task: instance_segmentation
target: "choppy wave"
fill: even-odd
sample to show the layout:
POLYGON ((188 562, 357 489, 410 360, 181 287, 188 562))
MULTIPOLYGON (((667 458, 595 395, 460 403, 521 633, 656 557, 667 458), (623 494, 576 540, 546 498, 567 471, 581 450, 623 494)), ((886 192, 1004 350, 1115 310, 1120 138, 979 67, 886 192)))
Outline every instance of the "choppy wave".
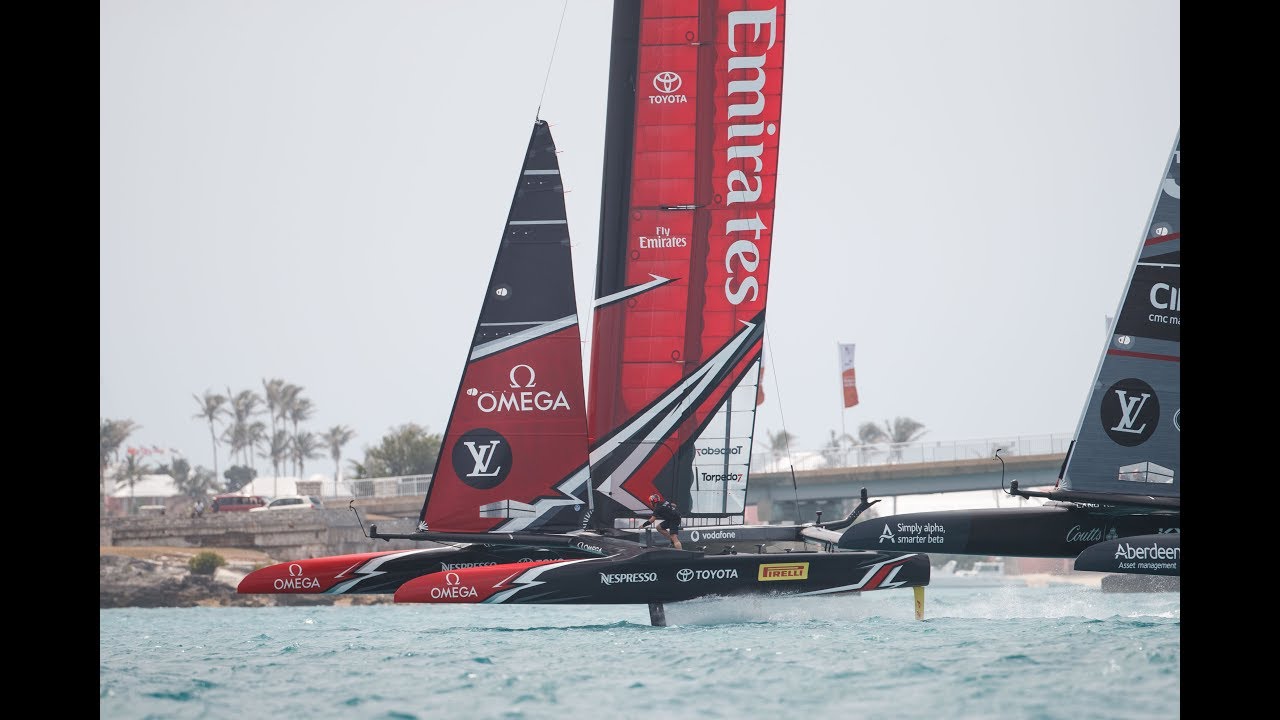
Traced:
POLYGON ((466 718, 640 717, 655 714, 707 718, 791 717, 814 713, 876 718, 1032 717, 1077 720, 1082 717, 1145 718, 1179 716, 1180 593, 1107 594, 1093 587, 1066 587, 927 590, 924 622, 915 619, 911 590, 832 597, 704 599, 667 606, 668 627, 651 628, 645 606, 581 606, 397 605, 242 608, 118 609, 100 611, 100 716, 106 718, 466 718))

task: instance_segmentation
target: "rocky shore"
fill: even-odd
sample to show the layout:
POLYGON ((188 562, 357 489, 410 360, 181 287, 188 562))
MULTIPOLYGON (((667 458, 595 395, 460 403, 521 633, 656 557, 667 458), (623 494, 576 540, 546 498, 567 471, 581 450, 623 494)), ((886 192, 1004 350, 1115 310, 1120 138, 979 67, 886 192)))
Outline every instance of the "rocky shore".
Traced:
POLYGON ((273 562, 265 553, 244 549, 132 547, 100 546, 100 609, 132 607, 154 608, 159 607, 232 606, 255 607, 286 605, 358 605, 391 603, 391 595, 240 595, 235 591, 239 581, 252 570, 273 562), (191 572, 187 563, 193 555, 207 549, 221 554, 228 563, 217 569, 213 575, 198 575, 191 572))

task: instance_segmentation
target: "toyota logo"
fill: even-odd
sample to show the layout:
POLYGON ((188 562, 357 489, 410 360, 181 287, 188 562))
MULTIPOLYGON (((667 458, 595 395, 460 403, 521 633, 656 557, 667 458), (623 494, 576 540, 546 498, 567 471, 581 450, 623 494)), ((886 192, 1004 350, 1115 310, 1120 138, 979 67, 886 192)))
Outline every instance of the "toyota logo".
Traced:
POLYGON ((676 73, 668 71, 664 71, 656 75, 653 81, 653 85, 656 90, 662 93, 668 94, 676 91, 681 87, 682 81, 681 77, 676 73))
POLYGON ((693 571, 686 568, 678 571, 676 575, 677 579, 682 582, 686 582, 690 581, 693 577, 693 571))

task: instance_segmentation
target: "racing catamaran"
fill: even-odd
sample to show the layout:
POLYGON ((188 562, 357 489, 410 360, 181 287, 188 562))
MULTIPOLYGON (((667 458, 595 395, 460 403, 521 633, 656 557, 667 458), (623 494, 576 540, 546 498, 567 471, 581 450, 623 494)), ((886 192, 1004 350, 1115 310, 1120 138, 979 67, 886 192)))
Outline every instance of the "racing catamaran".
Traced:
POLYGON ((431 484, 414 533, 381 533, 372 525, 369 537, 461 544, 448 547, 298 560, 257 570, 242 581, 239 592, 395 593, 396 602, 648 603, 654 624, 665 624, 662 603, 704 596, 752 593, 811 595, 928 585, 928 556, 895 550, 834 551, 840 533, 869 503, 838 524, 786 526, 743 525, 762 352, 777 167, 785 14, 782 0, 615 0, 589 396, 586 407, 565 210, 555 149, 545 120, 536 123, 431 484), (645 500, 656 493, 677 501, 688 524, 679 551, 638 526, 652 514, 645 500), (769 544, 784 542, 817 544, 818 550, 767 552, 769 544), (735 546, 750 544, 759 551, 739 554, 735 546))
POLYGON ((886 549, 923 546, 936 553, 1033 557, 1075 558, 1074 569, 1131 575, 1180 576, 1180 137, 1176 137, 1131 273, 1056 486, 1050 491, 1024 490, 1013 480, 1007 492, 1017 497, 1047 499, 1041 507, 941 511, 893 515, 852 527, 839 538, 839 548, 886 549))

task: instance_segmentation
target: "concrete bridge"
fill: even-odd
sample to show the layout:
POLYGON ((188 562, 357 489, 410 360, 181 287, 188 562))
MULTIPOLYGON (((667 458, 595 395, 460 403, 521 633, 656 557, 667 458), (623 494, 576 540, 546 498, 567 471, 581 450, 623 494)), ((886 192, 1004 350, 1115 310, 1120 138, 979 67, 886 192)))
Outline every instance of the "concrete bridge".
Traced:
MULTIPOLYGON (((852 510, 864 486, 872 499, 921 494, 1000 489, 1002 465, 998 460, 987 458, 905 463, 795 471, 793 481, 791 472, 752 472, 746 502, 757 506, 760 522, 812 521, 817 510, 824 510, 824 521, 839 519, 852 510)), ((1004 485, 1015 478, 1023 488, 1051 486, 1056 483, 1066 453, 1004 456, 1004 485)))
MULTIPOLYGON (((897 496, 980 490, 997 490, 1001 488, 1001 463, 994 458, 958 459, 802 470, 796 471, 794 488, 790 472, 752 472, 748 490, 747 505, 757 504, 760 522, 796 521, 797 502, 804 522, 812 521, 815 510, 824 510, 824 520, 834 520, 852 510, 864 486, 872 498, 889 498, 897 496)), ((1005 482, 1016 478, 1024 489, 1055 485, 1065 453, 1042 454, 1002 456, 1005 463, 1005 482)), ((420 488, 420 493, 356 498, 354 503, 363 516, 391 518, 417 518, 425 488, 420 488)), ((326 498, 327 505, 331 508, 346 506, 348 498, 326 498)))

